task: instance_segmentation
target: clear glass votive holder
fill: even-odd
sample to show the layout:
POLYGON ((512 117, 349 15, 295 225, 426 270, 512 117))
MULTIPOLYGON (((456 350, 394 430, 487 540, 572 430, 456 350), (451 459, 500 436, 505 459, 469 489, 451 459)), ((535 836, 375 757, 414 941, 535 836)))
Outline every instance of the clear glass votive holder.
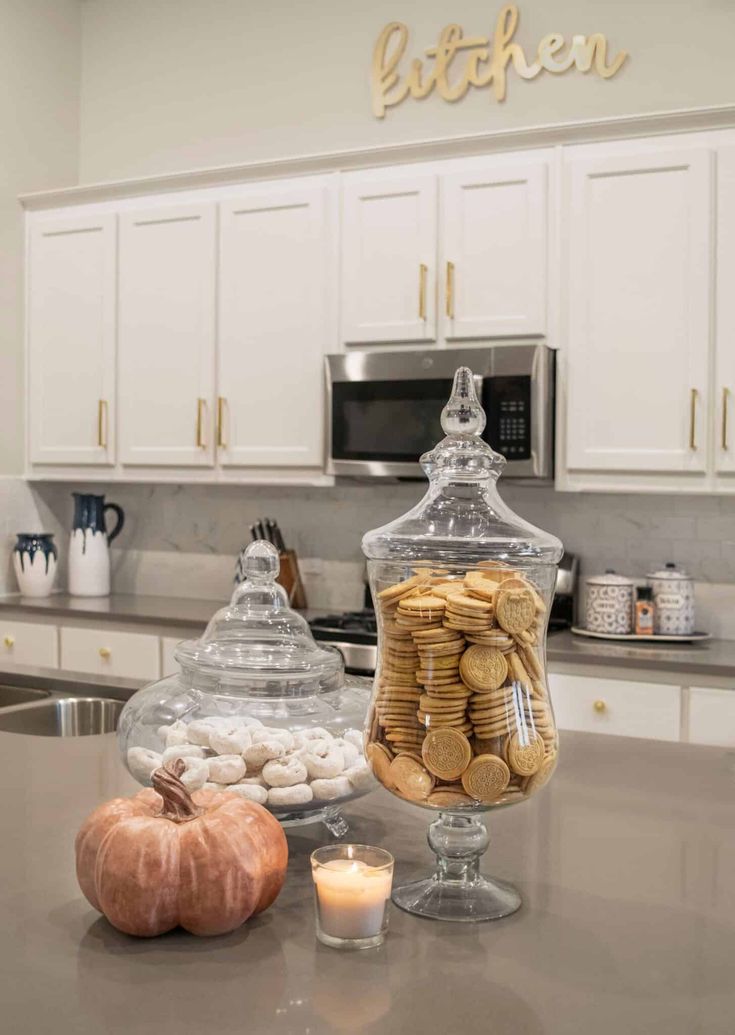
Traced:
POLYGON ((311 854, 312 875, 315 888, 316 934, 319 941, 333 948, 356 949, 375 947, 383 943, 388 925, 388 913, 392 887, 394 860, 391 854, 383 849, 366 845, 336 844, 319 848, 311 854))

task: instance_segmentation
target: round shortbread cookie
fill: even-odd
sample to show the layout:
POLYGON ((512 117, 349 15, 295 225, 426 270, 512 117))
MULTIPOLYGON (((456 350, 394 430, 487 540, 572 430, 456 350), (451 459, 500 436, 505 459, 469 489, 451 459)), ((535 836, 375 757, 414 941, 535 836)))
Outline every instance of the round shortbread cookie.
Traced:
POLYGON ((529 589, 513 589, 507 590, 499 589, 495 611, 498 623, 507 633, 518 633, 528 628, 532 623, 535 617, 536 610, 533 596, 529 589))
POLYGON ((428 584, 428 578, 424 575, 414 575, 404 581, 385 588, 377 593, 379 601, 387 603, 398 600, 408 593, 412 592, 419 586, 428 584))
POLYGON ((543 787, 548 781, 556 768, 557 758, 557 753, 553 752, 545 757, 536 773, 527 778, 522 785, 524 793, 528 795, 535 793, 543 787))
POLYGON ((517 731, 510 738, 507 749, 507 755, 509 767, 520 776, 530 776, 537 772, 541 766, 544 758, 545 750, 544 741, 540 735, 531 731, 517 731))
POLYGON ((496 690, 501 687, 508 675, 508 664, 503 654, 493 647, 473 645, 464 654, 460 663, 460 671, 463 679, 470 687, 490 690, 496 690))
POLYGON ((391 777, 397 789, 408 798, 415 800, 424 800, 435 787, 435 777, 427 771, 423 764, 405 754, 395 756, 391 764, 391 777))
POLYGON ((471 615, 484 616, 488 614, 492 611, 492 607, 487 602, 472 596, 467 592, 462 592, 448 595, 446 602, 447 608, 451 610, 466 611, 471 615))
POLYGON ((438 808, 460 808, 474 805, 473 799, 461 791, 457 791, 446 788, 437 788, 427 797, 427 803, 438 808))
POLYGON ((422 758, 428 770, 441 779, 453 779, 462 774, 470 762, 472 755, 471 747, 467 738, 463 733, 451 728, 439 728, 428 733, 423 741, 422 750, 422 758))
POLYGON ((392 754, 384 745, 374 742, 368 744, 366 751, 366 756, 376 778, 386 786, 391 787, 390 767, 392 760, 392 754))
POLYGON ((429 592, 428 594, 407 596, 401 599, 398 606, 398 610, 399 614, 405 614, 422 617, 431 617, 436 613, 443 613, 446 606, 446 602, 444 598, 429 592))
POLYGON ((465 790, 473 799, 483 802, 490 803, 496 801, 507 787, 510 779, 510 772, 508 767, 501 757, 488 754, 475 757, 462 775, 462 784, 465 790))

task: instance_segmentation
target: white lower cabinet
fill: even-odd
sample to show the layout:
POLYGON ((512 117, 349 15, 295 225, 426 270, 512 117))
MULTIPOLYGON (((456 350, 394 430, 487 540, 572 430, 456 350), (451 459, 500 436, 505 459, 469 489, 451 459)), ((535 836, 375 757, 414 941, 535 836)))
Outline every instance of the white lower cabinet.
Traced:
POLYGON ((608 679, 557 673, 551 673, 549 677, 550 690, 558 727, 562 729, 603 733, 661 740, 678 741, 681 737, 680 706, 681 686, 608 679))
POLYGON ((157 679, 160 674, 160 641, 158 636, 147 634, 118 631, 105 628, 94 629, 71 627, 62 627, 60 631, 61 657, 61 667, 66 670, 140 679, 157 679))
POLYGON ((59 666, 58 631, 56 626, 37 623, 26 623, 13 620, 7 621, 0 619, 0 658, 19 664, 55 668, 59 666))
POLYGON ((689 693, 689 710, 688 739, 690 743, 713 745, 735 746, 735 691, 731 690, 701 687, 691 687, 689 693))

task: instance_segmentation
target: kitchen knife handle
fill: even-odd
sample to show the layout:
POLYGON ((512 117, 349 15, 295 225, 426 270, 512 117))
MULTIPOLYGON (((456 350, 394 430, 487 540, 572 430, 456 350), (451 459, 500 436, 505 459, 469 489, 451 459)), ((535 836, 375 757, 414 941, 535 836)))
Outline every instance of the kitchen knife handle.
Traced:
POLYGON ((728 410, 730 391, 729 387, 723 387, 722 398, 722 414, 721 437, 721 447, 723 451, 728 451, 728 410))
POLYGON ((697 412, 698 390, 692 387, 690 394, 690 418, 689 441, 689 448, 693 451, 697 450, 696 437, 696 418, 697 412))

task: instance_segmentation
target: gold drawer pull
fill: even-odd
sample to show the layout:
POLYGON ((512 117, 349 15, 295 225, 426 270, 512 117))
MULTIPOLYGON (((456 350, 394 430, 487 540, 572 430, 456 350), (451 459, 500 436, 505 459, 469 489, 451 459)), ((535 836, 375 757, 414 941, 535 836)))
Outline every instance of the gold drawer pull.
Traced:
POLYGON ((722 394, 722 415, 721 438, 721 447, 723 451, 728 451, 728 408, 730 393, 730 389, 724 386, 722 394))
POLYGON ((224 433, 224 424, 226 400, 225 398, 220 396, 217 401, 217 446, 220 448, 226 448, 226 443, 224 433))
POLYGON ((108 417, 108 404, 106 399, 98 399, 98 447, 107 449, 108 417))
POLYGON ((15 638, 11 635, 6 635, 3 642, 6 648, 10 649, 14 646, 15 642, 15 638))
POLYGON ((103 659, 109 659, 111 656, 111 649, 107 647, 99 647, 99 656, 103 659))
POLYGON ((607 708, 606 701, 599 699, 594 702, 593 707, 595 711, 600 714, 606 712, 607 708))
POLYGON ((204 423, 204 416, 206 404, 206 400, 200 397, 197 401, 196 441, 196 446, 199 448, 206 448, 206 444, 203 427, 204 423))
POLYGON ((692 388, 690 395, 690 422, 689 445, 690 450, 694 451, 697 449, 696 438, 696 421, 698 394, 697 388, 692 388))
POLYGON ((446 316, 452 320, 454 317, 454 280, 455 268, 454 263, 448 261, 446 265, 446 316))
POLYGON ((426 281, 428 270, 428 268, 426 264, 421 263, 419 267, 420 272, 419 283, 419 319, 423 321, 426 320, 426 281))

